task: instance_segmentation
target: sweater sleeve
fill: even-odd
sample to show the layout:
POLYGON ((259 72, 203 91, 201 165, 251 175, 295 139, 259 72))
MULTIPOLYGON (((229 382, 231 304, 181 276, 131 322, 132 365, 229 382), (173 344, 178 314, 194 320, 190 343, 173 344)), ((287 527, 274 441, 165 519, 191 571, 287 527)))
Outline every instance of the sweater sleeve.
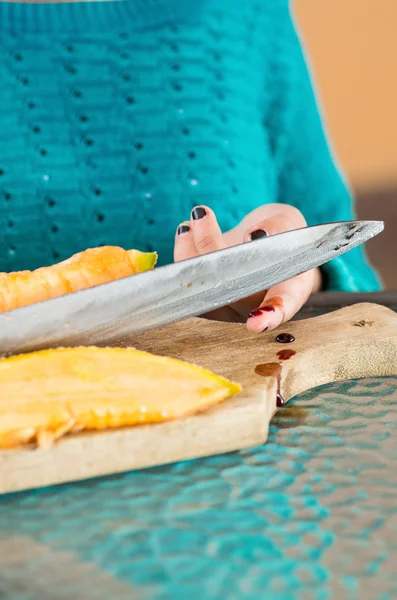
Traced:
MULTIPOLYGON (((347 184, 338 168, 327 139, 304 53, 287 3, 285 3, 287 13, 280 20, 276 33, 276 54, 277 68, 272 72, 277 74, 278 97, 273 108, 274 115, 269 118, 269 127, 275 126, 273 147, 278 171, 278 201, 284 203, 293 205, 303 213, 309 225, 337 221, 356 219, 352 198, 347 184)), ((370 265, 364 249, 360 246, 333 260, 322 268, 324 289, 338 291, 375 291, 380 289, 380 283, 377 275, 370 265)))

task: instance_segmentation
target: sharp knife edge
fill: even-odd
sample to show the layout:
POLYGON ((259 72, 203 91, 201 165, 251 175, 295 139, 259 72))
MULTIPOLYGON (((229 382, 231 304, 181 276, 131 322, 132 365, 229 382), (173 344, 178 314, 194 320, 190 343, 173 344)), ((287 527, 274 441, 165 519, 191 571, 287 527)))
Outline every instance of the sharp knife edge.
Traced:
POLYGON ((68 345, 109 342, 118 340, 129 335, 201 314, 255 293, 322 264, 371 238, 383 229, 383 222, 356 221, 322 225, 289 232, 161 268, 128 278, 6 313, 0 314, 0 350, 7 353, 54 345, 68 345), (115 306, 119 306, 119 314, 114 322, 115 306), (343 245, 349 235, 348 245, 343 245))

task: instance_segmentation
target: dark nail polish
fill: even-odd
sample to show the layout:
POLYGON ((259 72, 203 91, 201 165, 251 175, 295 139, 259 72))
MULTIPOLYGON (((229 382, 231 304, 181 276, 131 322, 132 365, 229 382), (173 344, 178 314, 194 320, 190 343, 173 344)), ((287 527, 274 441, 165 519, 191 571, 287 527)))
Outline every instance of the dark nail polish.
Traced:
POLYGON ((251 241, 254 241, 268 236, 267 232, 261 229, 257 229, 259 230, 252 231, 249 236, 251 241))
POLYGON ((187 225, 180 225, 177 230, 177 234, 180 235, 186 233, 190 231, 190 227, 187 225))
POLYGON ((205 209, 201 207, 195 207, 192 212, 192 216, 193 220, 197 220, 201 219, 207 215, 205 214, 207 214, 205 209))

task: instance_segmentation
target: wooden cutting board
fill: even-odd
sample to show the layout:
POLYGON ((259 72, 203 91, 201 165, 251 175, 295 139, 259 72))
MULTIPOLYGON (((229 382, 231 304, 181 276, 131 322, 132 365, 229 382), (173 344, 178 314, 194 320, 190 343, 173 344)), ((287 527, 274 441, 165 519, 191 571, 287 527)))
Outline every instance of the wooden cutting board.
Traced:
POLYGON ((202 319, 194 319, 139 336, 124 343, 144 350, 193 362, 242 384, 243 390, 240 395, 206 412, 181 420, 161 424, 141 426, 97 433, 85 433, 63 438, 49 450, 27 449, 0 450, 0 493, 40 487, 174 462, 197 457, 227 452, 264 443, 268 435, 269 422, 276 410, 277 389, 286 400, 313 387, 334 381, 371 376, 397 375, 397 315, 387 308, 372 304, 357 304, 323 316, 286 324, 280 331, 257 335, 249 333, 244 325, 214 322, 202 319), (297 338, 290 344, 281 344, 274 341, 279 332, 289 332, 297 338), (281 360, 278 353, 287 349, 296 352, 287 360, 281 360), (258 375, 257 371, 273 373, 269 376, 258 375), (272 367, 257 367, 271 363, 272 367))

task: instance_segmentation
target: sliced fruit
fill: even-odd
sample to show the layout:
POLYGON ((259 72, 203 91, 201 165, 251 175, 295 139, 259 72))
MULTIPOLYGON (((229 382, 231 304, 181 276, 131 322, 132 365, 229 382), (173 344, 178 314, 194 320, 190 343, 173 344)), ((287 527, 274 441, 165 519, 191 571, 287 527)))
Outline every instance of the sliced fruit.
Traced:
POLYGON ((152 269, 155 267, 158 257, 156 252, 142 252, 138 250, 132 249, 127 251, 131 264, 136 268, 136 273, 144 272, 152 269))
POLYGON ((58 264, 38 269, 34 271, 24 271, 9 273, 0 273, 0 312, 4 312, 88 288, 133 275, 154 268, 157 260, 157 253, 146 253, 135 250, 127 251, 119 247, 107 246, 85 250, 58 264))
POLYGON ((148 423, 156 423, 183 417, 222 401, 240 391, 240 386, 199 367, 175 359, 157 356, 130 348, 108 348, 83 347, 48 350, 11 357, 0 360, 0 447, 7 448, 33 442, 42 447, 47 446, 67 433, 85 430, 97 430, 148 423))

